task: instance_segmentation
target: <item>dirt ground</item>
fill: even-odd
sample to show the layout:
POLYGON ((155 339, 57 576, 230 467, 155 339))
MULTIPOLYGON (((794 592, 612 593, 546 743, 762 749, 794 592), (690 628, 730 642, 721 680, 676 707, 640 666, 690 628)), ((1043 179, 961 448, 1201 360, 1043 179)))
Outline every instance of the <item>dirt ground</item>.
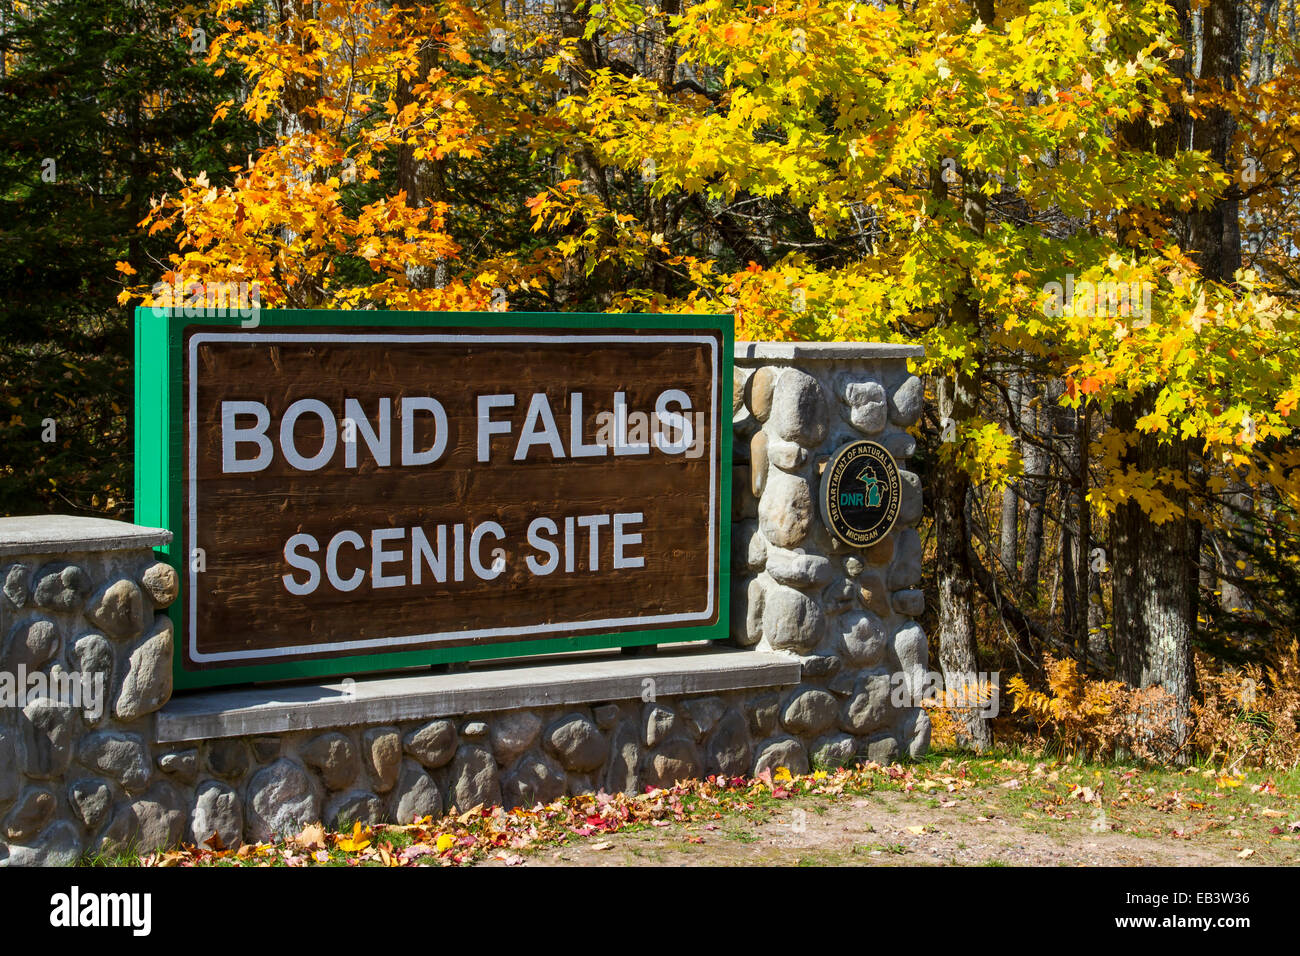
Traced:
POLYGON ((954 792, 905 792, 883 788, 866 795, 798 796, 771 806, 729 811, 710 822, 641 826, 603 835, 573 839, 566 845, 534 848, 522 855, 491 855, 480 865, 581 866, 938 866, 1180 866, 1293 865, 1300 863, 1300 821, 1296 799, 1282 794, 1242 794, 1192 787, 1132 788, 1110 802, 1061 780, 1035 780, 1032 774, 1012 775, 999 782, 992 780, 954 792))

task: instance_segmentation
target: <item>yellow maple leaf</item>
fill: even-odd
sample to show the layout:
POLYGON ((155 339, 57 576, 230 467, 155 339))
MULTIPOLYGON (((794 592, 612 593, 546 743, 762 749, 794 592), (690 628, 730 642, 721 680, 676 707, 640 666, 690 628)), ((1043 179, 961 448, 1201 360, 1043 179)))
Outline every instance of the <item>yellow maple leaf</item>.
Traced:
POLYGON ((349 837, 340 838, 337 843, 338 848, 345 852, 358 852, 370 846, 370 832, 362 827, 359 820, 354 825, 352 833, 349 837))

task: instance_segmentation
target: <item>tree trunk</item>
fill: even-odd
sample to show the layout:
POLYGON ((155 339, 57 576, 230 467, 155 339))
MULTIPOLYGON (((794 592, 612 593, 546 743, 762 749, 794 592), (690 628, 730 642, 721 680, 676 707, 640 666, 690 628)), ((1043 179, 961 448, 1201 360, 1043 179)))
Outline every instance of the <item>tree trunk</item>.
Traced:
MULTIPOLYGON (((1038 602, 1040 565, 1043 543, 1044 516, 1047 493, 1047 473, 1050 466, 1046 452, 1039 444, 1041 437, 1038 425, 1041 409, 1046 397, 1045 393, 1037 397, 1038 401, 1027 400, 1022 403, 1021 433, 1032 435, 1034 440, 1024 444, 1023 458, 1025 475, 1024 482, 1026 508, 1024 553, 1021 580, 1025 606, 1029 607, 1038 602)), ((1025 395, 1028 400, 1030 393, 1026 390, 1025 395)))
MULTIPOLYGON (((1235 271, 1241 267, 1241 244, 1239 228, 1239 202, 1230 196, 1221 199, 1208 209, 1191 211, 1188 218, 1187 249, 1193 253, 1206 277, 1228 283, 1234 282, 1235 271)), ((1236 86, 1241 60, 1242 44, 1239 0, 1213 0, 1203 11, 1204 35, 1200 75, 1202 79, 1218 79, 1229 91, 1236 86)), ((1193 148, 1208 152, 1214 161, 1227 168, 1230 149, 1236 126, 1233 117, 1225 111, 1213 108, 1194 124, 1192 142, 1193 148)), ((1234 527, 1240 527, 1238 515, 1230 507, 1223 509, 1222 518, 1229 532, 1224 539, 1225 549, 1221 556, 1224 571, 1237 575, 1236 563, 1242 558, 1232 541, 1234 527)), ((1221 578, 1218 583, 1221 607, 1226 610, 1245 609, 1249 601, 1233 582, 1221 578)), ((1199 526, 1191 529, 1193 553, 1199 555, 1201 534, 1199 526)), ((1229 484, 1230 501, 1241 500, 1235 492, 1243 489, 1239 482, 1229 484)), ((1252 54, 1252 70, 1257 66, 1252 54)))
MULTIPOLYGON (((1017 571, 1018 555, 1019 517, 1019 502, 1020 492, 1015 483, 1009 483, 1002 493, 1000 532, 1000 560, 1004 573, 1010 578, 1014 579, 1017 571)), ((1013 373, 1010 378, 1008 389, 1009 404, 1008 418, 1015 418, 1014 426, 1019 426, 1022 415, 1022 376, 1018 373, 1013 373)), ((1025 449, 1022 443, 1022 456, 1025 449)))
MULTIPOLYGON (((974 607, 976 584, 969 552, 972 534, 966 508, 971 479, 951 455, 941 454, 934 470, 934 527, 937 540, 936 574, 939 600, 938 617, 939 660, 947 691, 969 692, 977 689, 969 685, 979 670, 974 607)), ((940 310, 939 323, 964 332, 976 353, 937 381, 938 412, 946 430, 949 421, 958 431, 978 413, 980 380, 978 369, 982 369, 982 355, 978 351, 980 316, 970 275, 966 273, 947 308, 940 310)), ((983 176, 979 171, 963 169, 962 217, 964 225, 974 236, 983 237, 986 223, 986 200, 981 190, 983 176)), ((958 732, 959 744, 980 752, 992 744, 991 731, 976 701, 967 695, 955 714, 965 733, 958 732)), ((937 198, 948 198, 949 185, 935 166, 930 169, 931 193, 937 198)), ((974 0, 974 9, 984 23, 993 23, 992 0, 974 0)))
POLYGON ((1058 569, 1062 600, 1062 629, 1068 642, 1077 647, 1078 622, 1080 618, 1080 596, 1077 591, 1078 575, 1076 570, 1078 549, 1071 520, 1072 510, 1072 495, 1063 487, 1060 506, 1058 569))
POLYGON ((1074 639, 1082 657, 1086 655, 1089 639, 1090 597, 1090 577, 1092 564, 1092 522, 1091 507, 1087 499, 1089 478, 1090 409, 1086 404, 1080 407, 1076 416, 1075 455, 1075 484, 1073 490, 1073 518, 1076 529, 1075 590, 1077 602, 1074 639))
MULTIPOLYGON (((975 583, 966 543, 971 540, 971 530, 967 522, 965 504, 970 485, 970 477, 951 460, 942 460, 937 464, 934 486, 934 524, 936 539, 941 542, 952 542, 952 546, 937 548, 936 573, 939 603, 939 659, 947 690, 951 691, 968 688, 969 676, 978 672, 974 607, 975 583)), ((937 391, 940 417, 960 424, 973 415, 978 394, 978 381, 968 375, 958 375, 939 379, 937 391)), ((972 707, 958 712, 966 732, 959 744, 981 751, 991 746, 991 734, 983 717, 972 707)))
POLYGON ((1234 613, 1247 613, 1253 610, 1251 599, 1235 581, 1252 575, 1253 571, 1248 548, 1239 546, 1237 539, 1246 539, 1250 537, 1249 522, 1254 509, 1254 502, 1252 490, 1242 482, 1234 480, 1227 485, 1228 499, 1222 510, 1222 520, 1228 532, 1223 537, 1215 559, 1223 576, 1218 579, 1219 601, 1221 609, 1234 613))
MULTIPOLYGON (((416 157, 417 143, 408 141, 397 148, 396 177, 398 189, 406 193, 405 204, 411 208, 422 208, 447 200, 443 160, 416 157)), ((410 79, 398 75, 394 99, 399 113, 414 100, 413 87, 426 82, 428 74, 438 66, 437 45, 427 34, 418 48, 414 76, 410 79)), ((412 288, 423 289, 440 287, 446 283, 446 265, 440 262, 432 267, 423 263, 408 263, 405 271, 412 288)), ((421 5, 411 9, 407 18, 412 30, 426 30, 425 8, 421 5)))
MULTIPOLYGON (((560 0, 557 6, 560 17, 562 37, 572 42, 572 49, 577 55, 577 62, 567 70, 568 83, 571 94, 581 96, 587 93, 589 79, 599 71, 608 67, 598 42, 587 35, 587 28, 592 15, 591 7, 578 0, 560 0)), ((575 256, 566 260, 566 273, 557 285, 557 297, 562 307, 584 306, 583 297, 590 294, 596 310, 603 310, 612 303, 615 284, 616 265, 611 261, 598 262, 589 276, 585 271, 584 264, 575 256)), ((585 191, 599 198, 601 205, 607 209, 612 206, 607 170, 589 145, 575 145, 569 157, 576 167, 585 191)), ((572 227, 577 234, 588 225, 595 225, 606 244, 612 245, 616 243, 607 224, 585 222, 579 218, 572 227)))
MULTIPOLYGON (((1241 264, 1240 239, 1238 228, 1238 200, 1230 196, 1220 199, 1205 209, 1194 209, 1188 214, 1186 246, 1206 277, 1230 283, 1241 264)), ((1239 33, 1239 0, 1210 0, 1202 13, 1204 41, 1200 75, 1201 80, 1219 80, 1228 91, 1236 87, 1240 67, 1241 39, 1239 33)), ((1238 171, 1228 167, 1229 152, 1236 127, 1231 114, 1221 109, 1208 109, 1192 126, 1191 147, 1196 150, 1204 151, 1231 176, 1238 171)))
POLYGON ((1055 414, 1054 438, 1063 451, 1060 518, 1061 524, 1059 559, 1062 591, 1063 630, 1069 643, 1080 653, 1086 645, 1088 547, 1085 509, 1080 507, 1084 453, 1081 447, 1082 431, 1082 416, 1080 410, 1057 405, 1053 410, 1055 414))
MULTIPOLYGON (((1090 567, 1088 590, 1088 653, 1090 658, 1103 666, 1107 664, 1111 654, 1111 647, 1106 619, 1101 568, 1090 567)), ((1109 568, 1109 554, 1105 563, 1109 568)))
MULTIPOLYGON (((935 469, 934 527, 937 540, 949 544, 938 548, 936 573, 939 596, 939 659, 947 690, 969 690, 971 676, 979 673, 974 606, 976 588, 968 551, 972 535, 965 508, 971 480, 951 456, 942 455, 935 469)), ((980 383, 978 373, 972 374, 959 367, 939 380, 937 389, 940 421, 951 421, 958 430, 977 413, 980 383)), ((972 343, 978 342, 979 310, 974 298, 972 279, 967 275, 940 321, 966 331, 972 343)), ((977 171, 963 170, 963 221, 974 235, 983 236, 986 222, 986 200, 980 189, 982 177, 977 171)), ((956 711, 966 733, 959 735, 959 744, 981 752, 992 744, 991 728, 975 705, 956 711)), ((931 186, 936 195, 947 196, 948 186, 937 168, 931 168, 931 186)), ((976 11, 984 22, 992 23, 992 0, 976 0, 976 11)), ((964 368, 982 368, 979 355, 964 368)), ((967 697, 967 705, 976 703, 967 697)))
MULTIPOLYGON (((292 71, 283 87, 277 121, 277 138, 282 143, 297 136, 317 132, 320 123, 312 110, 320 96, 320 82, 298 71, 292 71)), ((278 29, 281 39, 296 44, 301 54, 310 55, 316 51, 315 42, 297 30, 296 21, 311 19, 314 15, 314 3, 310 0, 280 0, 278 29)), ((323 300, 320 276, 299 275, 296 282, 285 284, 287 305, 292 308, 317 308, 323 300)), ((290 158, 289 164, 290 174, 297 182, 308 183, 312 174, 290 158)), ((285 246, 292 246, 299 238, 295 231, 287 225, 281 229, 281 239, 285 246)))
MULTIPOLYGON (((1188 565, 1188 538, 1186 518, 1155 522, 1132 500, 1117 507, 1112 517, 1112 595, 1115 649, 1120 677, 1133 687, 1161 686, 1176 699, 1174 734, 1180 744, 1186 736, 1192 684, 1190 594, 1191 570, 1188 565)), ((1175 474, 1186 475, 1187 455, 1186 444, 1175 437, 1161 444, 1156 436, 1142 433, 1127 451, 1123 464, 1142 470, 1169 469, 1175 474)), ((1128 403, 1114 407, 1115 427, 1136 433, 1136 422, 1153 407, 1155 392, 1150 390, 1128 403)), ((1187 494, 1165 485, 1164 492, 1178 507, 1187 508, 1187 494)))
MULTIPOLYGON (((1131 500, 1117 508, 1112 518, 1112 584, 1115 650, 1121 677, 1136 688, 1157 684, 1174 696, 1177 710, 1173 729, 1179 744, 1186 740, 1193 680, 1191 645, 1196 626, 1196 542, 1187 514, 1189 494, 1167 483, 1161 489, 1182 515, 1157 523, 1131 500)), ((1219 110, 1209 110, 1194 123, 1178 93, 1174 90, 1170 121, 1157 130, 1142 121, 1125 124, 1122 133, 1130 147, 1167 156, 1189 147, 1205 150, 1219 163, 1225 164, 1232 135, 1231 117, 1219 110)), ((1189 474, 1189 447, 1174 431, 1164 437, 1136 432, 1136 421, 1153 409, 1159 389, 1154 386, 1113 408, 1114 427, 1134 434, 1135 441, 1124 453, 1122 464, 1137 472, 1162 471, 1185 481, 1189 474)), ((1186 216, 1184 246, 1209 279, 1229 278, 1240 263, 1235 201, 1221 200, 1207 210, 1195 210, 1186 216)), ((1238 68, 1237 0, 1210 0, 1201 13, 1202 54, 1199 59, 1201 78, 1216 77, 1232 88, 1238 68)), ((1182 35, 1190 41, 1194 35, 1188 0, 1175 0, 1182 35)), ((1185 90, 1191 86, 1186 56, 1181 65, 1185 90)))

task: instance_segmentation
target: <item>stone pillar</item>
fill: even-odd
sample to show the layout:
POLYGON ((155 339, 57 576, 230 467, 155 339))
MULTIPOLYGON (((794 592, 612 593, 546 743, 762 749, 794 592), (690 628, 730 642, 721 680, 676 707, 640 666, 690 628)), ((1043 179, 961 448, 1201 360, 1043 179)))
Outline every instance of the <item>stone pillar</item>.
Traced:
POLYGON ((922 613, 921 544, 916 528, 922 509, 920 478, 905 467, 917 444, 906 429, 919 422, 924 398, 923 381, 908 373, 907 360, 924 354, 920 347, 863 343, 737 343, 733 409, 736 446, 733 486, 732 638, 737 645, 797 654, 803 663, 803 681, 782 702, 784 729, 799 736, 813 711, 834 711, 834 729, 809 744, 812 760, 827 763, 858 755, 883 762, 901 753, 920 756, 929 744, 929 720, 918 706, 895 706, 894 699, 912 700, 912 694, 890 694, 896 688, 918 689, 928 665, 927 637, 915 618, 922 613), (832 537, 824 525, 818 507, 821 473, 835 449, 862 437, 881 443, 899 463, 903 495, 896 525, 887 538, 867 549, 850 548, 832 537))

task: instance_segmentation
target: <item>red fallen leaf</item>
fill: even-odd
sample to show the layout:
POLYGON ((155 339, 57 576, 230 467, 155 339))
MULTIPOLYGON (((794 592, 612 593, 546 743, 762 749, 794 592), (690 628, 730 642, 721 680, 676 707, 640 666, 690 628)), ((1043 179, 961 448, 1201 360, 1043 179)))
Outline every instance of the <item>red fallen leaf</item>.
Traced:
POLYGON ((401 852, 400 859, 404 862, 410 862, 423 856, 430 855, 436 855, 436 849, 428 844, 421 843, 409 846, 401 852))
POLYGON ((687 842, 694 844, 705 844, 705 839, 701 836, 687 836, 687 842))
POLYGON ((1274 825, 1268 832, 1272 835, 1281 835, 1283 832, 1280 827, 1274 825))
POLYGON ((774 799, 784 799, 790 797, 790 792, 782 788, 776 788, 771 792, 774 799))

